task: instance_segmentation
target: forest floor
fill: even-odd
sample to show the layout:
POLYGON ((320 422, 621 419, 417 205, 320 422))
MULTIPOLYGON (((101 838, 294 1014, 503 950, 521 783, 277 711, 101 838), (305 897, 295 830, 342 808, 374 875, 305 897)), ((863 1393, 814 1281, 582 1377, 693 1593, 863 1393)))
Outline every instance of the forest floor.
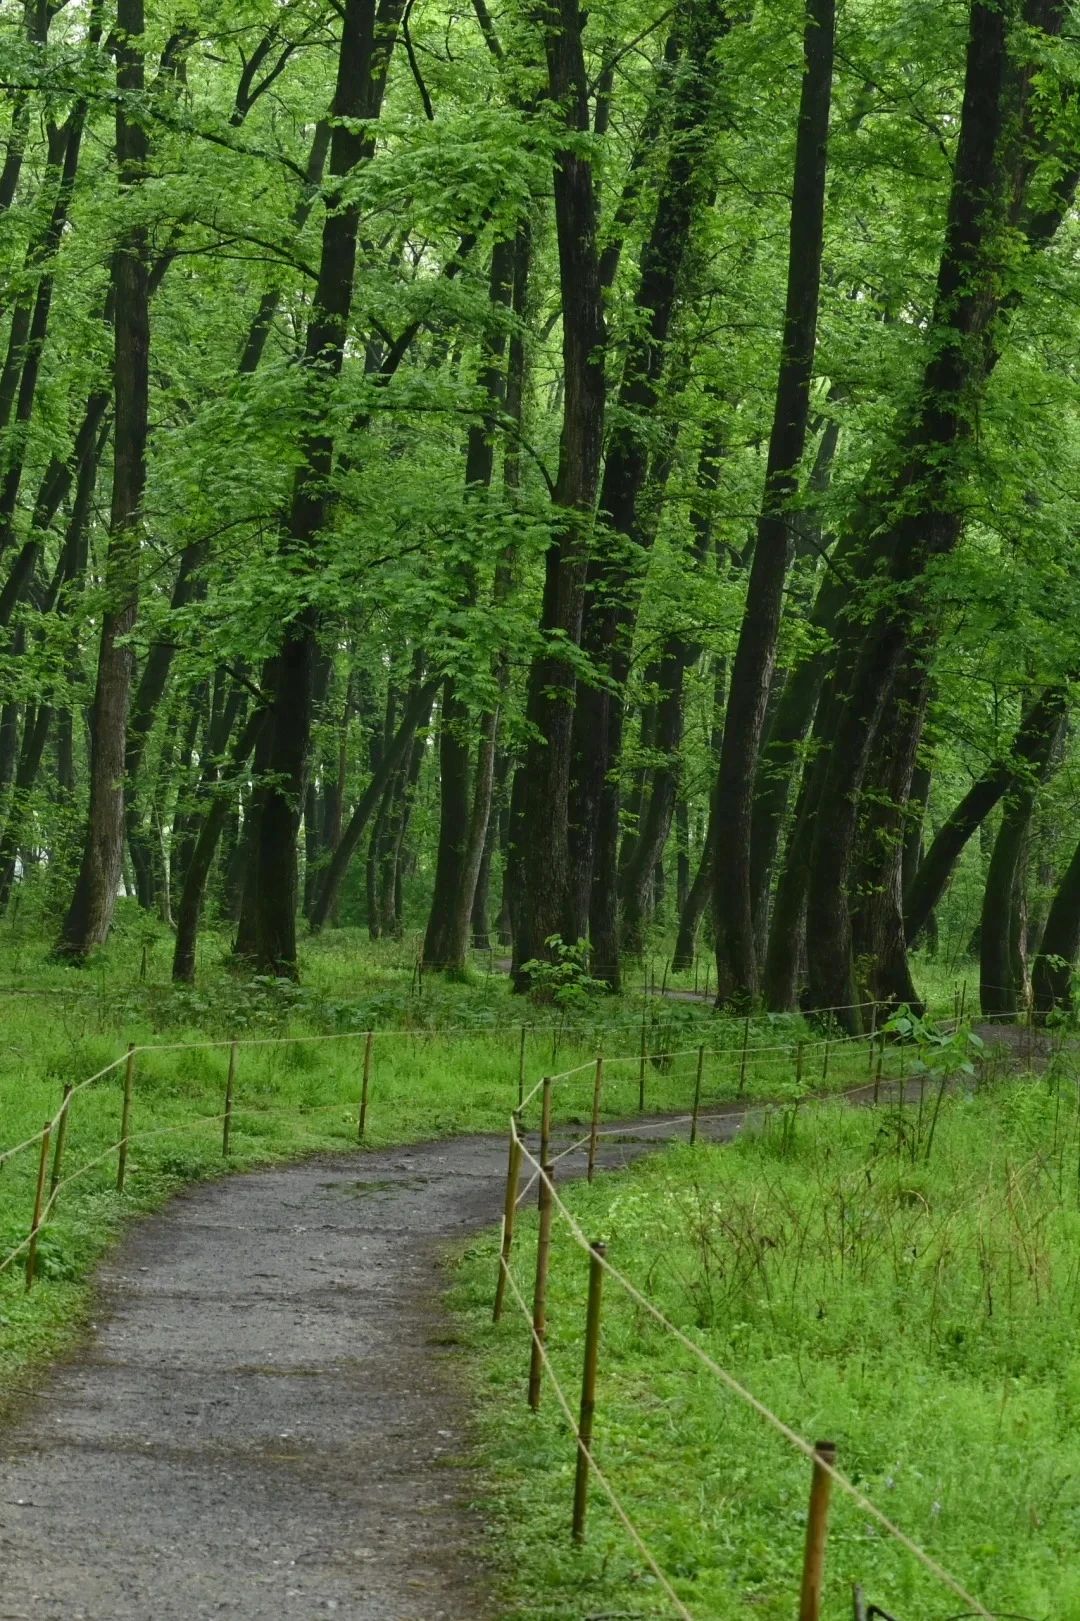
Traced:
MULTIPOLYGON (((5 1621, 138 1621, 230 1616, 256 1621, 331 1613, 361 1621, 422 1621, 491 1614, 481 1523, 470 1506, 478 1487, 468 1463, 468 1415, 455 1328, 444 1303, 443 1251, 498 1219, 505 1178, 505 1138, 475 1137, 358 1155, 326 1157, 197 1186, 133 1228, 101 1272, 86 1342, 43 1379, 0 1439, 0 1616, 5 1621)), ((659 1140, 607 1139, 603 1164, 624 1165, 659 1140)), ((740 1127, 741 1110, 710 1122, 713 1137, 727 1139, 740 1127)), ((562 1163, 567 1174, 584 1168, 573 1156, 562 1163)))

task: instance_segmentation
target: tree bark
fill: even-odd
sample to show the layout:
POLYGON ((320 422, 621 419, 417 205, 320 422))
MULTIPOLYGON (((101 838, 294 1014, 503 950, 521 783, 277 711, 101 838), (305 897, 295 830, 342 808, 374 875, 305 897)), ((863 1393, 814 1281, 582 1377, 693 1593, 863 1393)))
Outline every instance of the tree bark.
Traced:
POLYGON ((286 628, 278 654, 267 663, 262 684, 269 700, 269 778, 263 795, 257 833, 256 964, 263 973, 296 978, 297 838, 306 786, 313 718, 318 615, 310 588, 320 536, 330 516, 335 437, 331 407, 335 383, 343 368, 357 254, 360 208, 343 191, 348 176, 371 156, 390 58, 404 0, 380 0, 376 15, 375 0, 344 0, 329 163, 330 184, 317 285, 305 346, 309 427, 303 438, 303 461, 295 479, 290 507, 281 538, 282 551, 297 562, 301 607, 286 628))
POLYGON ((708 175, 706 160, 716 85, 714 47, 732 25, 727 4, 706 0, 699 8, 679 10, 672 28, 685 50, 667 49, 663 73, 673 87, 669 152, 659 184, 654 215, 641 255, 635 312, 618 400, 619 416, 608 441, 599 506, 608 534, 600 536, 589 569, 583 643, 600 679, 579 684, 576 696, 568 830, 570 865, 570 938, 589 936, 595 973, 617 990, 620 984, 619 891, 618 866, 619 792, 617 769, 622 747, 624 691, 629 670, 630 648, 647 555, 656 531, 657 510, 644 523, 638 506, 650 471, 649 426, 659 402, 668 360, 668 338, 691 233, 708 175))
POLYGON ((528 680, 526 711, 529 735, 511 838, 515 989, 527 990, 529 979, 521 965, 548 954, 547 939, 572 934, 570 901, 569 790, 573 743, 574 672, 561 647, 580 643, 587 552, 603 449, 606 335, 597 238, 597 208, 591 155, 580 139, 590 133, 589 84, 582 39, 585 20, 577 0, 550 0, 541 8, 549 95, 565 126, 566 138, 555 150, 553 183, 562 304, 564 401, 558 473, 553 495, 554 530, 546 552, 540 632, 545 648, 534 660, 528 680))
MULTIPOLYGON (((132 676, 132 654, 125 642, 136 621, 139 582, 139 518, 145 484, 149 372, 149 286, 145 227, 137 223, 131 226, 114 255, 113 274, 116 297, 114 384, 115 408, 113 488, 106 575, 106 606, 103 613, 96 688, 93 708, 89 815, 81 867, 56 949, 60 957, 79 963, 108 936, 123 863, 125 745, 132 676)), ((131 99, 138 101, 144 91, 143 0, 118 0, 116 148, 121 186, 130 193, 142 183, 147 157, 147 138, 139 123, 128 115, 131 99)))
POLYGON ((198 932, 207 883, 218 843, 234 802, 237 777, 244 771, 265 721, 265 712, 256 708, 249 716, 231 748, 224 778, 215 783, 211 803, 202 821, 187 864, 176 914, 176 934, 172 970, 172 980, 183 983, 194 983, 198 932))
POLYGON ((716 830, 713 896, 716 936, 718 1004, 746 1005, 757 996, 758 981, 751 874, 751 826, 755 779, 775 665, 785 587, 793 548, 788 510, 798 488, 799 468, 806 442, 817 333, 835 22, 835 0, 807 0, 803 75, 796 144, 789 245, 787 297, 780 364, 763 497, 743 619, 732 670, 716 794, 716 830))
POLYGON ((909 947, 915 943, 944 894, 951 875, 966 844, 1017 780, 1035 767, 1044 749, 1048 748, 1066 712, 1067 698, 1064 688, 1055 685, 1044 689, 1022 716, 1009 758, 995 762, 970 788, 943 823, 921 861, 905 897, 904 910, 905 931, 909 947))
POLYGON ((1073 976, 1080 949, 1080 845, 1078 845, 1055 891, 1032 972, 1032 993, 1036 1012, 1042 1019, 1055 1012, 1070 1012, 1074 1007, 1073 976))
POLYGON ((415 733, 429 712, 440 683, 436 678, 415 685, 406 703, 400 723, 350 818, 324 876, 311 916, 311 930, 316 933, 323 927, 337 899, 340 888, 355 851, 388 783, 405 758, 415 733))

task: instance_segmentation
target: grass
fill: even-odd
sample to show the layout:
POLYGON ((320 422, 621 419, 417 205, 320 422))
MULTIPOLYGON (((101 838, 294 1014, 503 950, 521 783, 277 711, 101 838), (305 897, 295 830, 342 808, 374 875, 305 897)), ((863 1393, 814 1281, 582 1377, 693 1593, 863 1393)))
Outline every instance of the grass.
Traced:
MULTIPOLYGON (((990 1609, 1063 1621, 1080 1615, 1080 1573, 1074 1560, 1080 1525, 1080 1086, 1061 1063, 1044 1078, 1006 1081, 945 1099, 931 1135, 933 1106, 860 1110, 834 1105, 773 1111, 762 1130, 728 1147, 672 1148, 628 1172, 562 1191, 586 1235, 607 1240, 610 1257, 669 1317, 806 1439, 834 1439, 847 1475, 990 1609)), ((809 1476, 808 1462, 730 1393, 608 1279, 605 1287, 596 1455, 676 1590, 695 1618, 789 1618, 796 1608, 809 1476)), ((489 1320, 497 1250, 491 1234, 469 1247, 459 1267, 456 1301, 474 1375, 494 1555, 502 1574, 505 1614, 547 1621, 672 1613, 597 1487, 592 1488, 588 1544, 576 1551, 568 1539, 575 1449, 549 1388, 537 1416, 524 1403, 529 1331, 515 1308, 495 1330, 489 1320)), ((827 1571, 826 1616, 850 1616, 852 1582, 899 1621, 954 1616, 967 1608, 846 1498, 834 1498, 827 1571)), ((559 1380, 577 1407, 588 1261, 557 1218, 549 1290, 549 1346, 559 1380)), ((518 1228, 513 1271, 529 1299, 535 1243, 533 1217, 518 1228)))
MULTIPOLYGON (((27 1296, 18 1262, 0 1274, 0 1387, 67 1344, 85 1314, 88 1276, 126 1218, 155 1207, 185 1183, 222 1174, 221 1123, 230 1039, 271 1043, 240 1047, 230 1167, 236 1170, 319 1152, 355 1149, 364 1031, 377 1028, 366 1147, 504 1128, 517 1096, 523 1020, 527 1087, 546 1072, 577 1071, 558 1087, 563 1119, 588 1117, 595 1053, 602 1047, 606 1058, 605 1115, 614 1119, 638 1108, 642 996, 590 999, 566 1011, 532 1007, 511 995, 506 979, 480 969, 462 984, 416 975, 413 948, 394 942, 373 946, 356 931, 334 931, 305 944, 302 986, 239 978, 225 966, 226 942, 208 933, 203 943, 199 985, 193 989, 167 984, 170 936, 122 904, 111 946, 82 972, 51 963, 40 924, 27 913, 0 934, 0 1152, 38 1132, 59 1106, 65 1082, 76 1084, 118 1059, 130 1041, 152 1049, 137 1056, 131 1150, 124 1196, 114 1188, 123 1085, 122 1065, 77 1094, 71 1109, 62 1173, 78 1178, 62 1190, 39 1247, 38 1286, 27 1296)), ((745 1095, 783 1098, 822 1085, 837 1089, 868 1079, 865 1047, 830 1040, 828 1072, 824 1077, 824 1036, 798 1018, 735 1020, 714 1017, 700 1004, 654 1000, 644 1007, 647 1044, 646 1108, 685 1113, 692 1100, 699 1043, 708 1045, 704 1103, 745 1095), (803 1080, 797 1080, 793 1043, 806 1040, 803 1080)), ((0 1168, 0 1261, 27 1238, 38 1154, 31 1148, 0 1168)))

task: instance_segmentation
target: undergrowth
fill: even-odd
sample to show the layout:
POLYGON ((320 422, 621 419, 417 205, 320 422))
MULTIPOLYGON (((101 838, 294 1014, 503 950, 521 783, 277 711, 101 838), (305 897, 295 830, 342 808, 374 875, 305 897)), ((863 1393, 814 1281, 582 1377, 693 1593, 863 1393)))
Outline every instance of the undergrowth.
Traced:
MULTIPOLYGON (((1080 1087, 1060 1063, 1045 1079, 1010 1081, 944 1099, 931 1135, 931 1100, 873 1112, 836 1106, 773 1111, 762 1128, 727 1147, 675 1147, 627 1172, 562 1190, 587 1237, 607 1240, 609 1256, 670 1318, 807 1440, 835 1440, 841 1467, 864 1492, 992 1609, 1033 1617, 1080 1616, 1080 1581, 1074 1555, 1080 1523, 1080 1087)), ((694 1617, 785 1619, 796 1613, 809 1464, 607 1279, 604 1300, 595 1455, 694 1617)), ((457 1301, 472 1363, 496 1559, 502 1569, 506 1615, 554 1619, 671 1614, 669 1605, 594 1484, 587 1546, 574 1550, 569 1538, 574 1446, 548 1387, 538 1416, 525 1407, 529 1329, 512 1304, 496 1330, 489 1321, 497 1248, 492 1234, 469 1248, 459 1269, 457 1301)), ((850 1616, 852 1583, 900 1621, 951 1617, 967 1608, 849 1500, 835 1493, 827 1565, 826 1616, 850 1616)), ((556 1218, 548 1300, 550 1349, 557 1375, 577 1410, 588 1261, 556 1218)), ((530 1299, 536 1234, 530 1218, 515 1243, 514 1274, 530 1299)))

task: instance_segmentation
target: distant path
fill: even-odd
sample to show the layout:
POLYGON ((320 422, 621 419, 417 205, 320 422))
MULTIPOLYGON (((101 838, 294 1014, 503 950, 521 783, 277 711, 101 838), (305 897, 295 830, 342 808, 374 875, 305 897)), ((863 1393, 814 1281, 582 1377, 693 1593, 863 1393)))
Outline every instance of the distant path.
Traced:
MULTIPOLYGON (((506 1140, 475 1138, 313 1162, 220 1180, 188 1191, 133 1229, 101 1276, 99 1321, 89 1345, 55 1370, 16 1427, 0 1431, 0 1621, 290 1621, 334 1614, 346 1621, 488 1621, 494 1615, 482 1566, 482 1529, 469 1504, 478 1484, 465 1466, 467 1407, 444 1301, 441 1246, 496 1223, 501 1212, 506 1140)), ((608 1143, 605 1164, 620 1165, 675 1133, 657 1131, 646 1142, 608 1143)), ((733 1136, 742 1118, 736 1111, 711 1126, 719 1137, 733 1136)))

